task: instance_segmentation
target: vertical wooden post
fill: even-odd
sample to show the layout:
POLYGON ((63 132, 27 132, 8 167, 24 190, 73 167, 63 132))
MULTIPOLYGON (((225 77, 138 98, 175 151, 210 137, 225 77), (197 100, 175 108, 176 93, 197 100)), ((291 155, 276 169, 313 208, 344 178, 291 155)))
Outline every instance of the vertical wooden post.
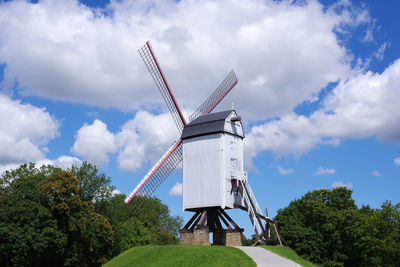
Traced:
POLYGON ((282 246, 282 244, 279 234, 277 226, 277 222, 275 221, 276 222, 272 225, 274 225, 274 230, 275 228, 276 235, 281 246, 282 246))
MULTIPOLYGON (((266 239, 270 239, 271 238, 270 233, 270 224, 268 220, 266 220, 266 227, 265 232, 266 230, 265 236, 268 238, 266 239)), ((266 216, 268 219, 268 211, 266 207, 265 211, 266 209, 266 216)))

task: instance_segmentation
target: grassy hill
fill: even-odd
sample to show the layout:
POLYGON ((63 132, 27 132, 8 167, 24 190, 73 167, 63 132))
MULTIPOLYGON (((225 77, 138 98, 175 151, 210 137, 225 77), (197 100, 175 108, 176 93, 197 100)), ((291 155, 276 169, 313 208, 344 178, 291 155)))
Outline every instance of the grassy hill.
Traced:
POLYGON ((255 262, 242 251, 236 248, 221 246, 143 246, 139 247, 134 247, 122 253, 104 265, 104 267, 139 266, 220 266, 256 266, 255 262))

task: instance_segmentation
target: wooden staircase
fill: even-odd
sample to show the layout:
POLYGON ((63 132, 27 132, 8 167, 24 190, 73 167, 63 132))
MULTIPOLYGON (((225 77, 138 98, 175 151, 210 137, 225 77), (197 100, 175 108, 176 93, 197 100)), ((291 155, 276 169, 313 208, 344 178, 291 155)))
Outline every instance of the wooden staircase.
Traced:
POLYGON ((236 208, 239 208, 247 212, 252 223, 255 232, 257 237, 261 242, 270 244, 273 243, 277 243, 282 244, 277 227, 277 222, 272 220, 268 216, 264 216, 252 191, 247 179, 246 175, 244 175, 244 179, 239 179, 239 190, 242 196, 243 200, 244 206, 239 205, 235 205, 236 208), (271 225, 273 226, 275 231, 277 240, 271 239, 270 230, 271 225))

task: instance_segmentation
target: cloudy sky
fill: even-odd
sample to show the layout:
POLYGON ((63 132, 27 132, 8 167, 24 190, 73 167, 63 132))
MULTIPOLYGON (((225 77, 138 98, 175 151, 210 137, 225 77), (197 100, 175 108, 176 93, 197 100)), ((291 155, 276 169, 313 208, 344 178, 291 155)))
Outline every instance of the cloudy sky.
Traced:
MULTIPOLYGON (((400 202, 400 34, 398 13, 400 9, 398 1, 351 0, 335 1, 291 1, 253 0, 199 1, 193 0, 171 1, 62 1, 0 1, 0 172, 30 161, 67 167, 85 160, 96 164, 107 174, 120 192, 129 193, 153 164, 179 135, 164 103, 137 51, 149 39, 166 76, 184 113, 189 114, 201 104, 231 70, 235 70, 240 82, 216 110, 231 109, 232 102, 245 121, 245 160, 250 182, 261 206, 274 216, 277 210, 310 190, 346 186, 354 190, 353 196, 359 206, 367 204, 377 208, 386 200, 400 202)), ((180 191, 181 173, 178 169, 157 191, 156 196, 169 205, 173 214, 182 215, 180 191)), ((234 216, 249 235, 251 231, 250 223, 243 212, 233 211, 234 216)))

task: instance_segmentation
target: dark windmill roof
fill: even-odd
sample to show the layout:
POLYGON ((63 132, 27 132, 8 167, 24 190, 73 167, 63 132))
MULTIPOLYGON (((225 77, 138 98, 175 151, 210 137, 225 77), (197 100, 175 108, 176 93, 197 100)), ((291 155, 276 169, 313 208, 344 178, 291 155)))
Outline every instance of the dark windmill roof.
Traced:
MULTIPOLYGON (((224 111, 218 112, 201 116, 197 118, 185 126, 183 130, 181 138, 185 139, 198 136, 210 134, 224 132, 228 131, 224 129, 225 127, 225 121, 234 110, 228 110, 224 111)), ((231 133, 242 137, 244 136, 233 133, 231 133)))

